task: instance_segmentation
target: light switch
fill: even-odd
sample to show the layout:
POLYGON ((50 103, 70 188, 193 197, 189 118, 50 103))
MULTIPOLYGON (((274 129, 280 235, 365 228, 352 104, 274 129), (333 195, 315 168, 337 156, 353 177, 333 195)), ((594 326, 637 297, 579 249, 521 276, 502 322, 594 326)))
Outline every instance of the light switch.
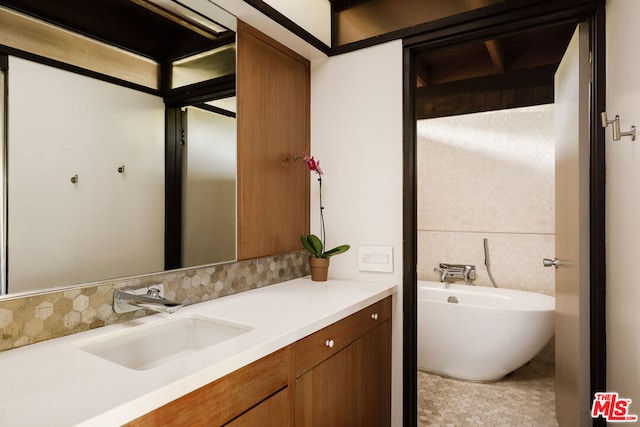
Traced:
POLYGON ((393 272, 393 247, 389 246, 359 246, 358 251, 358 267, 360 271, 391 272, 393 272))

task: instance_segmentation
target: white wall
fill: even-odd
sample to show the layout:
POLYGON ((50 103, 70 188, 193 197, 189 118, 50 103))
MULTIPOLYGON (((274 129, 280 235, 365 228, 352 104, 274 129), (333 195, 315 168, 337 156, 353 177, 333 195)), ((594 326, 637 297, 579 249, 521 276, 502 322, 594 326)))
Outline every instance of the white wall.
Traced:
POLYGON ((485 268, 483 238, 487 238, 493 277, 499 287, 555 295, 555 271, 543 267, 541 259, 551 257, 555 252, 555 199, 554 178, 555 174, 554 115, 553 104, 420 120, 417 127, 418 231, 418 279, 439 281, 439 274, 433 271, 440 263, 472 264, 476 266, 476 285, 492 286, 485 268))
MULTIPOLYGON (((629 411, 640 416, 640 285, 636 268, 640 258, 640 138, 633 143, 628 136, 617 142, 612 142, 610 126, 607 130, 606 157, 607 180, 606 185, 606 242, 607 298, 606 302, 607 318, 607 388, 633 400, 629 411)), ((632 124, 640 129, 640 80, 638 73, 640 58, 637 54, 637 42, 640 38, 640 3, 636 0, 608 0, 606 12, 607 52, 607 113, 612 119, 617 113, 621 118, 621 131, 627 131, 632 124)))
POLYGON ((9 288, 12 293, 54 286, 74 284, 163 270, 164 252, 164 105, 161 98, 10 56, 9 66, 8 137, 8 228, 9 288), (78 184, 72 184, 69 178, 78 174, 78 184), (120 174, 116 169, 125 164, 125 174, 120 174))
MULTIPOLYGON (((402 421, 402 195, 402 173, 403 169, 402 148, 402 44, 400 40, 342 55, 312 61, 311 76, 311 154, 320 160, 323 171, 323 195, 328 247, 349 243, 353 248, 346 253, 332 258, 329 276, 335 278, 349 278, 396 283, 399 291, 395 299, 393 324, 392 411, 393 426, 400 426, 402 421), (358 271, 357 250, 359 245, 392 245, 394 252, 394 273, 367 273, 358 271)), ((313 233, 319 233, 318 195, 316 181, 311 181, 311 229, 313 233)))

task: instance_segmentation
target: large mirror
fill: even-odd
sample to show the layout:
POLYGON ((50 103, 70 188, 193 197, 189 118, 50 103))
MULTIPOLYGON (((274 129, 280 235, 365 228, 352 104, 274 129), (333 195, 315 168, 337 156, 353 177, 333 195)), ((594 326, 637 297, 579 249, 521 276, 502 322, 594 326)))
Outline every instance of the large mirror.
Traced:
POLYGON ((32 0, 4 0, 0 12, 8 15, 15 26, 40 19, 48 33, 64 27, 64 34, 76 37, 92 36, 117 52, 133 53, 156 65, 158 87, 149 87, 127 78, 128 69, 121 78, 116 67, 95 70, 96 61, 84 68, 82 54, 91 59, 91 53, 69 41, 64 54, 79 50, 80 64, 43 55, 37 43, 11 40, 16 34, 0 31, 1 83, 0 98, 0 128, 6 155, 2 160, 5 192, 3 216, 3 294, 26 293, 236 259, 236 137, 235 108, 235 18, 208 3, 206 10, 176 9, 174 3, 161 0, 97 2, 95 10, 80 13, 82 0, 73 0, 62 4, 32 0))

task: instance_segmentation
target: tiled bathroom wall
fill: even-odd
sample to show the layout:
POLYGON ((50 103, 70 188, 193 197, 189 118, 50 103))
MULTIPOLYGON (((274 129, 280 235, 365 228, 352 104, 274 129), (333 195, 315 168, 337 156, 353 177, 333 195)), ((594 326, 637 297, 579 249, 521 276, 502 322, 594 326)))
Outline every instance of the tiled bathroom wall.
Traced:
POLYGON ((166 299, 189 305, 249 290, 300 277, 310 274, 307 251, 299 251, 291 253, 249 260, 181 270, 64 289, 25 296, 10 297, 0 300, 0 350, 5 350, 108 325, 117 323, 154 313, 143 310, 122 314, 115 313, 112 308, 114 291, 118 288, 146 283, 164 283, 166 299))
POLYGON ((554 296, 554 269, 543 267, 542 259, 554 257, 554 122, 553 105, 538 106, 423 120, 418 123, 418 278, 424 280, 438 280, 440 276, 432 271, 440 263, 475 264, 477 271, 476 285, 491 286, 484 264, 483 238, 488 238, 492 274, 499 287, 526 290, 554 296))
MULTIPOLYGON (((417 174, 418 178, 418 279, 438 281, 440 276, 432 270, 441 263, 471 264, 476 266, 478 286, 492 286, 485 267, 483 239, 487 237, 492 275, 499 287, 555 295, 555 269, 543 267, 543 258, 553 258, 555 250, 555 225, 554 118, 553 105, 537 106, 424 120, 418 122, 417 174)), ((554 340, 535 359, 551 364, 554 360, 554 340)))

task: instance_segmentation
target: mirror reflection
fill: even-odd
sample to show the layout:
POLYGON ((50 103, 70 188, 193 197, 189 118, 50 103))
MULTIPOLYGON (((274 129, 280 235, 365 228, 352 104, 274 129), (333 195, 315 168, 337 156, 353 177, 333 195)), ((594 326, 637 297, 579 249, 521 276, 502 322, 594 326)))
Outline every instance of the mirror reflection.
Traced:
POLYGON ((193 107, 185 108, 183 113, 186 124, 186 139, 183 161, 182 240, 182 266, 192 266, 234 260, 236 256, 236 161, 236 125, 235 114, 228 114, 224 112, 235 112, 234 101, 228 99, 218 103, 229 110, 222 110, 193 107))
POLYGON ((233 260, 236 256, 236 131, 235 108, 235 35, 227 30, 226 37, 212 37, 210 43, 199 43, 196 52, 171 52, 169 56, 158 60, 159 81, 169 82, 167 90, 149 90, 112 79, 104 79, 58 63, 53 66, 19 53, 6 55, 2 81, 7 90, 0 91, 3 119, 0 129, 6 128, 5 187, 6 267, 2 293, 21 293, 233 260))

